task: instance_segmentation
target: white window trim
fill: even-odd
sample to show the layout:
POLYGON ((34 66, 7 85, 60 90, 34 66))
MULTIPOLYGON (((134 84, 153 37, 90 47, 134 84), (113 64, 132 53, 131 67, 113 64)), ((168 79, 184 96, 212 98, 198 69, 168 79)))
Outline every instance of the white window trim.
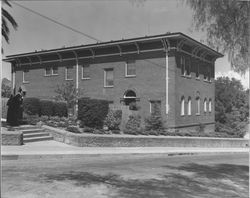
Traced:
POLYGON ((208 106, 209 108, 209 113, 213 112, 212 111, 212 102, 210 98, 208 106))
POLYGON ((207 113, 207 100, 205 98, 203 106, 204 108, 204 113, 207 113))
POLYGON ((67 79, 69 78, 67 78, 68 74, 68 68, 70 67, 66 67, 65 70, 65 80, 69 81, 72 80, 74 79, 72 78, 67 79))
POLYGON ((197 98, 196 100, 196 104, 197 110, 196 115, 199 116, 200 114, 200 98, 197 98))
MULTIPOLYGON (((83 70, 84 66, 82 66, 81 69, 82 70, 81 73, 81 79, 84 80, 90 80, 90 77, 83 77, 83 72, 84 74, 83 70)), ((88 65, 88 67, 89 67, 89 66, 88 65)))
POLYGON ((26 81, 25 78, 25 71, 23 71, 23 83, 29 83, 29 81, 26 81))
MULTIPOLYGON (((56 76, 60 74, 57 73, 54 73, 53 70, 54 72, 53 67, 51 67, 51 71, 52 69, 51 74, 52 76, 56 76)), ((58 72, 58 67, 57 66, 53 66, 57 68, 57 72, 58 72)))
POLYGON ((52 74, 51 68, 49 67, 45 67, 44 72, 44 76, 51 76, 52 74), (50 72, 50 74, 46 74, 46 68, 49 68, 50 72))
POLYGON ((181 101, 181 110, 180 114, 181 116, 185 116, 185 98, 182 98, 181 101))
MULTIPOLYGON (((126 61, 125 66, 125 77, 136 77, 136 74, 128 75, 127 73, 128 69, 127 71, 128 63, 126 61)), ((136 71, 136 68, 135 69, 136 71)))
MULTIPOLYGON (((107 70, 112 70, 114 73, 114 69, 112 68, 109 69, 109 68, 105 69, 104 70, 104 87, 107 88, 111 88, 115 86, 113 85, 106 85, 106 74, 107 70)), ((114 78, 113 81, 114 83, 114 78)))
POLYGON ((192 101, 190 97, 188 100, 188 114, 189 116, 192 115, 192 101))

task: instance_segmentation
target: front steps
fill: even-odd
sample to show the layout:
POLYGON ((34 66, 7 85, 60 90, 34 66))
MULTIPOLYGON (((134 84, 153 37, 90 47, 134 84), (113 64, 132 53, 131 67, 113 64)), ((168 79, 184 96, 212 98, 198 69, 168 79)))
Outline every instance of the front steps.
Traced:
POLYGON ((15 128, 23 133, 23 143, 35 142, 42 141, 53 140, 53 137, 47 132, 43 129, 36 126, 25 125, 15 128))

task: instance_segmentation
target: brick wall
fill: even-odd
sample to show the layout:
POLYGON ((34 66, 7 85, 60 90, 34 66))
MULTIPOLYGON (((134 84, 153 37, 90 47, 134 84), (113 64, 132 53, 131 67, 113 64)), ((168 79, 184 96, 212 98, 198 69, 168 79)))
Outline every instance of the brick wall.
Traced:
POLYGON ((1 143, 2 141, 2 145, 22 145, 23 143, 23 136, 22 132, 6 131, 2 131, 1 138, 2 138, 1 143))

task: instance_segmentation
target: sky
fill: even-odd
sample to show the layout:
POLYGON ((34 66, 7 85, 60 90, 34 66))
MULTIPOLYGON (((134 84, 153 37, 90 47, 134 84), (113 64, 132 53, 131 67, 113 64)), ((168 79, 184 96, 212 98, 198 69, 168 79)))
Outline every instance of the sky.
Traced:
MULTIPOLYGON (((83 33, 91 36, 101 41, 118 40, 124 38, 130 38, 160 34, 168 32, 181 32, 199 41, 207 39, 205 33, 192 30, 192 11, 180 0, 67 0, 45 0, 27 1, 20 0, 12 2, 12 8, 4 7, 8 10, 18 23, 17 32, 11 28, 10 43, 8 44, 4 41, 1 42, 4 50, 3 58, 7 55, 30 52, 43 49, 46 50, 56 48, 95 43, 96 41, 78 33, 54 23, 18 6, 15 3, 19 4, 40 13, 57 21, 63 24, 71 27, 83 33)), ((226 56, 217 60, 215 64, 216 76, 225 76, 230 75, 240 80, 244 87, 249 87, 249 73, 244 77, 239 75, 234 72, 230 71, 230 65, 226 56)), ((10 79, 10 64, 3 62, 2 73, 2 77, 6 77, 10 79)))

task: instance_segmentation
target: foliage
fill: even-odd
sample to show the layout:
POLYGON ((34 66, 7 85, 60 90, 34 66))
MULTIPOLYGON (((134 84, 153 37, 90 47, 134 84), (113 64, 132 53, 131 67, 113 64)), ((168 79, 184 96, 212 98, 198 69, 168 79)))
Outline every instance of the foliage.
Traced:
POLYGON ((201 123, 197 126, 196 131, 198 133, 204 133, 205 129, 205 124, 201 123))
POLYGON ((75 133, 81 133, 79 128, 78 127, 73 125, 69 125, 66 129, 68 131, 75 133))
MULTIPOLYGON (((10 34, 9 25, 8 26, 9 22, 15 30, 17 29, 18 25, 15 20, 3 6, 2 7, 2 35, 7 43, 9 43, 9 32, 10 34)), ((9 5, 7 6, 11 7, 11 5, 8 0, 2 0, 4 6, 5 5, 9 5)))
POLYGON ((109 130, 119 130, 119 126, 121 122, 122 116, 122 111, 120 110, 110 110, 107 115, 107 116, 104 121, 104 125, 108 127, 109 130))
POLYGON ((2 81, 1 92, 1 96, 4 97, 9 98, 11 94, 11 84, 9 80, 5 78, 4 77, 2 81))
POLYGON ((155 111, 157 112, 152 113, 149 117, 145 119, 145 129, 146 131, 157 130, 162 130, 163 128, 163 124, 161 115, 159 111, 155 111))
POLYGON ((126 124, 124 131, 125 134, 129 134, 136 135, 141 134, 141 117, 138 115, 130 115, 129 118, 128 122, 126 124))
POLYGON ((68 106, 68 108, 73 108, 76 103, 78 98, 79 92, 80 91, 76 89, 74 84, 72 83, 74 82, 66 82, 68 83, 63 83, 61 86, 57 85, 55 92, 57 95, 55 97, 56 102, 57 101, 66 101, 68 106))
POLYGON ((215 82, 215 111, 216 129, 217 131, 224 132, 230 135, 238 135, 238 137, 243 137, 246 130, 246 126, 248 122, 249 114, 249 105, 248 92, 244 90, 242 85, 239 81, 233 78, 231 80, 227 77, 219 77, 215 82))
POLYGON ((40 115, 47 116, 53 116, 54 112, 53 113, 53 108, 54 104, 53 101, 49 100, 40 100, 40 115))
POLYGON ((249 67, 247 59, 249 55, 248 56, 249 44, 249 28, 250 6, 250 1, 223 0, 185 0, 186 4, 190 6, 194 13, 193 17, 194 27, 198 30, 206 31, 207 35, 207 41, 210 46, 217 49, 222 51, 223 53, 227 52, 229 56, 229 60, 231 64, 232 69, 236 71, 244 74, 249 67))
POLYGON ((81 125, 84 126, 96 128, 101 128, 103 127, 103 123, 108 113, 109 107, 109 103, 108 101, 95 99, 82 98, 78 100, 78 119, 81 120, 81 125))
POLYGON ((132 110, 136 111, 140 109, 140 107, 135 103, 137 102, 131 102, 129 105, 129 109, 132 110))
POLYGON ((63 117, 67 117, 67 103, 62 101, 57 101, 53 102, 53 115, 56 116, 63 117))
POLYGON ((39 115, 40 111, 40 100, 37 98, 32 97, 28 98, 24 98, 23 103, 24 112, 28 114, 29 115, 39 115))

